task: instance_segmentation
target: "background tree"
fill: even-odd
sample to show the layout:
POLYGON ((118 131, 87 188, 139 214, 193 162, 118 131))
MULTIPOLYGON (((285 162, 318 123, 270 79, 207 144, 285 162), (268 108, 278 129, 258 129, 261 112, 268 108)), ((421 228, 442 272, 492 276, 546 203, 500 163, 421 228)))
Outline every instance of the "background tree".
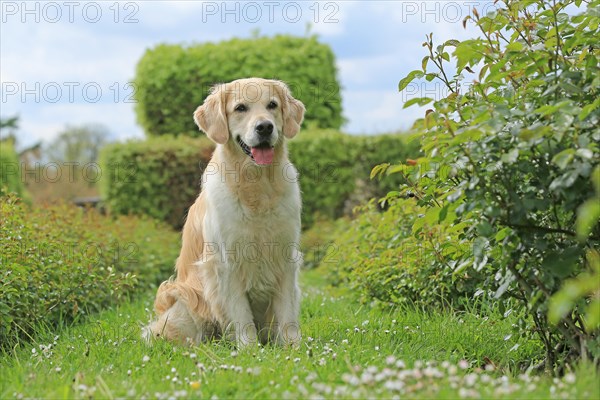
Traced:
POLYGON ((19 116, 8 117, 4 118, 0 117, 0 140, 4 141, 9 140, 14 146, 15 140, 16 142, 15 132, 18 128, 18 124, 19 116))
POLYGON ((59 162, 78 162, 81 164, 94 163, 97 161, 99 153, 102 147, 108 143, 109 131, 105 126, 98 124, 89 124, 80 126, 68 126, 47 146, 46 153, 47 157, 52 161, 59 162))
POLYGON ((9 129, 7 130, 17 129, 18 127, 18 121, 19 119, 18 114, 17 116, 4 118, 0 118, 0 130, 9 129))

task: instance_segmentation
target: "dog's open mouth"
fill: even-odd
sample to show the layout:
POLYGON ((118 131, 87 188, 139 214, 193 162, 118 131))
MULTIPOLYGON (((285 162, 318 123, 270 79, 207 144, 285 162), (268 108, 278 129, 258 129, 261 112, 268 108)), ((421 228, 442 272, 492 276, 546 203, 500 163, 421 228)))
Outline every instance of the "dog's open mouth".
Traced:
POLYGON ((253 147, 248 146, 238 135, 237 141, 244 153, 254 160, 254 162, 259 165, 267 165, 272 164, 274 155, 274 148, 270 144, 266 143, 262 143, 257 146, 253 147))

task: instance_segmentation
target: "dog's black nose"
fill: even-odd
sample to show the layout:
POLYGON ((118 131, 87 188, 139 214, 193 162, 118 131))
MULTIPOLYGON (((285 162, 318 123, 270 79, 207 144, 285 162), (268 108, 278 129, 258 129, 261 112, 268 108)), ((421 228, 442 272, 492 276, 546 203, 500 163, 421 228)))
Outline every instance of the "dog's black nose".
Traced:
POLYGON ((267 137, 271 135, 274 127, 271 121, 261 121, 256 124, 255 129, 256 133, 260 136, 263 137, 267 137))

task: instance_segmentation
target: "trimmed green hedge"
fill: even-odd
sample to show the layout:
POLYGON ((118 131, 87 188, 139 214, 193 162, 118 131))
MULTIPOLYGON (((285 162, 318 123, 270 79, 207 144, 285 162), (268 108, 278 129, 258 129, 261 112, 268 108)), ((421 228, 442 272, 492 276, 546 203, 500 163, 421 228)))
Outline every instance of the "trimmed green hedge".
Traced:
POLYGON ((58 205, 35 208, 28 207, 12 195, 0 197, 0 339, 0 347, 5 348, 11 347, 20 340, 30 338, 38 332, 83 318, 87 315, 118 303, 135 291, 154 287, 171 274, 179 249, 179 234, 161 224, 147 218, 120 217, 115 220, 99 214, 93 210, 86 211, 71 205, 58 205))
MULTIPOLYGON (((349 213, 355 205, 363 203, 370 198, 384 195, 389 190, 398 186, 401 177, 393 176, 383 181, 370 181, 369 176, 372 167, 388 160, 397 161, 418 157, 418 143, 409 140, 405 135, 393 134, 373 136, 353 136, 334 131, 318 131, 303 132, 296 138, 288 142, 291 160, 300 172, 300 182, 303 200, 303 223, 305 228, 313 224, 318 216, 333 219, 349 213)), ((214 145, 205 138, 171 137, 156 137, 143 142, 131 142, 123 144, 113 144, 105 148, 101 155, 102 171, 109 171, 100 182, 104 198, 111 211, 120 214, 146 214, 167 222, 176 228, 181 227, 188 207, 192 204, 200 189, 201 174, 210 157, 214 145)))
POLYGON ((280 35, 271 38, 235 39, 218 43, 208 43, 186 47, 179 45, 159 45, 146 51, 137 66, 135 80, 136 90, 135 94, 137 119, 148 136, 169 134, 195 136, 201 135, 191 116, 207 95, 212 85, 252 76, 283 80, 289 85, 295 97, 305 104, 307 111, 305 118, 306 126, 339 129, 343 121, 340 88, 337 78, 334 54, 329 46, 318 42, 316 37, 304 38, 280 35))
POLYGON ((106 204, 111 211, 117 214, 136 214, 147 215, 166 222, 176 228, 180 228, 183 224, 188 207, 193 203, 199 192, 202 172, 210 159, 214 146, 208 138, 198 138, 162 136, 149 139, 145 141, 133 141, 125 143, 115 143, 107 146, 101 151, 100 164, 104 175, 100 182, 100 189, 106 204))
POLYGON ((418 143, 401 134, 391 134, 367 136, 348 135, 335 131, 313 131, 303 132, 295 139, 289 142, 290 158, 301 174, 300 179, 303 203, 303 225, 308 228, 319 216, 332 219, 351 214, 353 207, 364 203, 374 197, 382 197, 390 190, 397 188, 402 179, 399 175, 381 181, 368 179, 374 166, 390 160, 404 160, 417 157, 420 152, 418 143))
POLYGON ((304 227, 308 227, 317 219, 321 217, 334 218, 343 214, 345 200, 349 198, 354 190, 357 175, 359 167, 357 160, 360 153, 359 138, 350 136, 336 131, 314 131, 312 132, 301 132, 295 140, 289 141, 289 157, 300 173, 300 183, 302 194, 302 221, 304 227))

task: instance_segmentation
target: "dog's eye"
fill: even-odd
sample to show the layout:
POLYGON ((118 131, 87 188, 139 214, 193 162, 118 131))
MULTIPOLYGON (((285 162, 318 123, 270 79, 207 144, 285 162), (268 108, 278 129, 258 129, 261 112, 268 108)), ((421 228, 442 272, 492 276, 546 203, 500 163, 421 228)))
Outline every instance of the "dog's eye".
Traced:
POLYGON ((237 104, 239 105, 235 106, 234 111, 239 112, 243 112, 247 111, 247 107, 243 104, 237 104))
POLYGON ((277 108, 278 104, 274 101, 270 101, 268 105, 267 106, 268 109, 273 109, 277 108))

